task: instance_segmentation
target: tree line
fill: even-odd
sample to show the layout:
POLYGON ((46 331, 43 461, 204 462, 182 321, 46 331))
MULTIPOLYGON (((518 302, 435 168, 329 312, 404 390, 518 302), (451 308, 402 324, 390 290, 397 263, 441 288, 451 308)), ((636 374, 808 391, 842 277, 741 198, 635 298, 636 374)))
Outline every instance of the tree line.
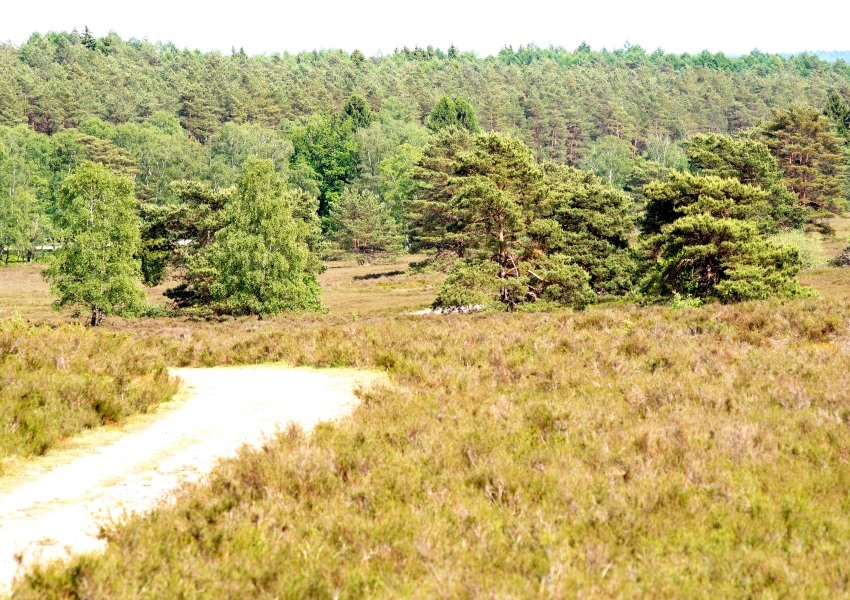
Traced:
POLYGON ((846 64, 826 64, 809 55, 787 58, 756 53, 734 59, 718 55, 676 56, 629 47, 616 52, 525 48, 482 59, 456 50, 402 50, 384 58, 329 52, 265 57, 178 52, 174 46, 73 33, 37 35, 21 48, 2 47, 0 66, 8 75, 0 91, 0 242, 5 258, 32 259, 42 247, 57 247, 49 273, 61 302, 86 304, 98 323, 102 313, 143 311, 139 293, 123 294, 129 280, 158 285, 169 272, 182 280, 169 294, 180 308, 262 315, 319 307, 316 279, 323 258, 427 250, 450 271, 437 302, 447 305, 499 300, 509 307, 551 302, 580 306, 609 297, 661 298, 676 295, 727 300, 807 293, 791 281, 800 259, 767 238, 782 229, 829 229, 827 216, 846 209, 847 140, 850 127, 846 64), (77 302, 91 285, 78 281, 62 290, 73 267, 103 273, 101 260, 123 263, 113 300, 101 287, 98 303, 77 302), (117 74, 146 87, 146 105, 113 106, 117 74), (98 221, 92 202, 94 188, 102 190, 105 209, 98 221), (708 114, 719 108, 742 118, 715 120, 708 114), (520 101, 524 109, 507 119, 497 114, 520 101), (48 116, 36 109, 49 96, 56 113, 48 116), (81 249, 103 249, 99 259, 81 249), (73 213, 87 204, 88 219, 73 213))

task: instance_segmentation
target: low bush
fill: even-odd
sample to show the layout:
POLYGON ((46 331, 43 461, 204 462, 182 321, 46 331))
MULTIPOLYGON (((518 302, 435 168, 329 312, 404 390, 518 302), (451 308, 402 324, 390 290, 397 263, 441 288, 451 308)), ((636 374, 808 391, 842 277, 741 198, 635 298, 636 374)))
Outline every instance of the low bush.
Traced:
POLYGON ((820 239, 801 230, 789 230, 770 237, 769 240, 781 246, 786 246, 796 249, 799 255, 801 262, 801 268, 806 269, 823 267, 827 264, 828 259, 820 239))

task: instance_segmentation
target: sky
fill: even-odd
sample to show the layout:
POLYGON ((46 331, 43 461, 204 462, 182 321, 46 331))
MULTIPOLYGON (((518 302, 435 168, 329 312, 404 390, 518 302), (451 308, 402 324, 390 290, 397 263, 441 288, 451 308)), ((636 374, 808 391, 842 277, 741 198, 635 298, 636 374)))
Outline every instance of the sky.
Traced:
POLYGON ((692 2, 661 0, 506 1, 474 1, 334 0, 286 2, 198 0, 146 0, 142 2, 122 2, 114 0, 38 0, 32 4, 17 1, 4 8, 0 29, 0 39, 20 46, 34 32, 82 30, 87 25, 98 38, 113 30, 122 37, 172 42, 179 48, 228 51, 241 48, 250 54, 307 51, 326 48, 359 49, 368 55, 392 53, 395 48, 433 45, 446 50, 453 42, 459 49, 483 55, 494 54, 507 45, 562 46, 572 50, 585 40, 593 48, 621 49, 626 42, 652 51, 659 47, 668 52, 724 51, 728 54, 745 54, 756 48, 764 52, 794 53, 806 50, 850 50, 850 1, 812 1, 802 4, 778 0, 720 0, 692 2))

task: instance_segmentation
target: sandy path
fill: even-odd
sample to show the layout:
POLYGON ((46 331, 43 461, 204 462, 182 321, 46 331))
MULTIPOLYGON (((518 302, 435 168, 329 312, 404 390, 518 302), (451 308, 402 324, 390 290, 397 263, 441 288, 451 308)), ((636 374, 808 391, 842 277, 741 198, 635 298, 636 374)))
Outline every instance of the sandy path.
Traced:
POLYGON ((257 444, 287 422, 296 422, 306 429, 317 423, 344 414, 356 401, 353 391, 358 385, 367 385, 378 376, 373 373, 292 369, 274 365, 257 367, 173 370, 184 382, 184 392, 178 406, 140 431, 131 432, 112 443, 97 448, 74 460, 0 494, 0 594, 6 593, 22 562, 24 567, 34 561, 65 557, 69 552, 101 549, 103 542, 96 538, 99 524, 106 519, 118 518, 126 511, 134 512, 149 509, 175 489, 183 479, 196 479, 210 470, 217 458, 233 454, 243 443, 257 444))

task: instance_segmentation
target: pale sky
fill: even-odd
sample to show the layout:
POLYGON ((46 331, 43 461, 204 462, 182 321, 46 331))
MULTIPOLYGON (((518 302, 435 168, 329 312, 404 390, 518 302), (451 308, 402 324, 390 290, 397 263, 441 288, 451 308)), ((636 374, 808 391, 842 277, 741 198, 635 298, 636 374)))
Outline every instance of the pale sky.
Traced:
POLYGON ((138 2, 107 0, 37 0, 4 6, 0 29, 0 40, 21 44, 33 33, 88 28, 99 38, 113 29, 122 37, 174 42, 178 48, 230 51, 231 47, 242 48, 250 54, 299 51, 326 48, 359 49, 368 55, 391 53, 395 48, 433 45, 445 50, 451 44, 480 55, 494 54, 507 44, 514 47, 531 42, 543 47, 554 45, 573 49, 585 40, 595 49, 622 47, 626 41, 651 51, 659 47, 668 52, 724 51, 728 54, 745 54, 756 48, 764 52, 799 52, 805 50, 850 50, 850 0, 800 2, 751 0, 675 1, 665 0, 502 1, 390 0, 341 0, 277 2, 254 0, 221 1, 145 0, 138 2))

